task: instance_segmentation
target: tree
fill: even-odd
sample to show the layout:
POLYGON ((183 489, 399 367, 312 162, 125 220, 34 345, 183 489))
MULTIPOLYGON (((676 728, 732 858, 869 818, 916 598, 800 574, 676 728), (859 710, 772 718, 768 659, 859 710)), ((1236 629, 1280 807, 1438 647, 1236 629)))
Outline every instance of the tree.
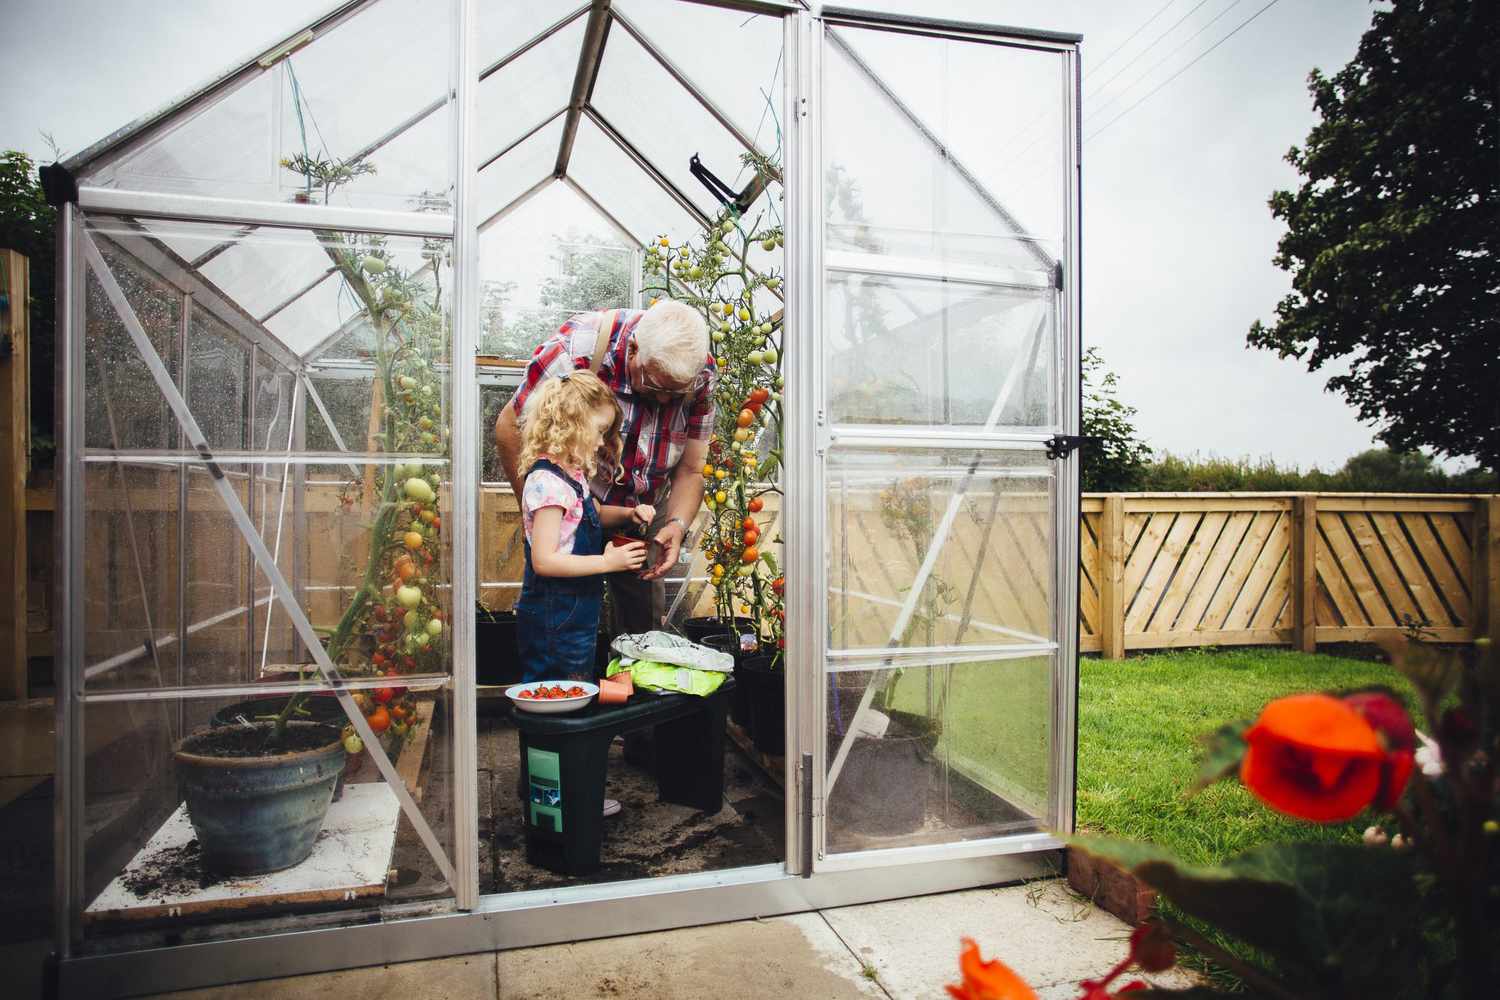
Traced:
POLYGON ((53 283, 55 211, 45 200, 33 160, 24 152, 10 150, 0 153, 0 247, 15 250, 29 257, 30 303, 30 369, 33 461, 49 461, 53 448, 53 395, 54 287, 53 283))
POLYGON ((1396 0, 1391 10, 1376 10, 1354 60, 1329 79, 1314 69, 1308 85, 1321 120, 1309 134, 1305 149, 1293 147, 1285 157, 1306 180, 1297 191, 1276 191, 1270 200, 1272 215, 1288 224, 1273 262, 1292 275, 1293 291, 1278 303, 1273 325, 1252 324, 1248 344, 1304 361, 1312 372, 1337 359, 1350 369, 1327 382, 1379 428, 1378 437, 1398 452, 1428 448, 1444 456, 1474 456, 1491 471, 1500 466, 1500 206, 1500 3, 1490 0, 1396 0))
POLYGON ((511 315, 510 301, 517 284, 512 281, 484 281, 482 307, 481 353, 524 359, 529 358, 536 346, 550 337, 572 313, 629 306, 631 254, 626 249, 605 245, 603 239, 569 233, 551 256, 558 273, 545 279, 538 291, 538 306, 511 315))
POLYGON ((1152 455, 1152 449, 1137 437, 1134 420, 1137 410, 1121 401, 1117 395, 1118 375, 1105 369, 1103 359, 1096 347, 1090 347, 1082 358, 1084 388, 1083 393, 1082 434, 1098 439, 1082 448, 1082 489, 1092 492, 1120 492, 1138 489, 1142 474, 1152 455))

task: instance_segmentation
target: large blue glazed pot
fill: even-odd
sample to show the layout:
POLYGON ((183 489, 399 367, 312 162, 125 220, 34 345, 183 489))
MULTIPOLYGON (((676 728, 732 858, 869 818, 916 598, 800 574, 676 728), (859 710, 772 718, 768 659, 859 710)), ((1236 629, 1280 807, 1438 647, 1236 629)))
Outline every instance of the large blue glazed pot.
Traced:
MULTIPOLYGON (((180 783, 206 870, 228 875, 260 874, 292 867, 309 857, 327 812, 336 783, 344 767, 345 755, 338 727, 309 722, 289 722, 288 727, 306 734, 314 748, 265 756, 224 756, 203 748, 222 728, 193 734, 180 741, 174 753, 180 783)), ((254 728, 263 736, 274 723, 257 723, 254 728)))

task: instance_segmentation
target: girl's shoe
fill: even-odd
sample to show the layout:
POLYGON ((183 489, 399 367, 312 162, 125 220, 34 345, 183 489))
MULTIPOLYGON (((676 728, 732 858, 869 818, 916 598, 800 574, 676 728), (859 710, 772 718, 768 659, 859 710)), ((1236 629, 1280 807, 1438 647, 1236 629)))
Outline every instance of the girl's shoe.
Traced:
POLYGON ((605 817, 613 816, 621 812, 621 806, 620 801, 608 798, 604 798, 602 814, 605 817))

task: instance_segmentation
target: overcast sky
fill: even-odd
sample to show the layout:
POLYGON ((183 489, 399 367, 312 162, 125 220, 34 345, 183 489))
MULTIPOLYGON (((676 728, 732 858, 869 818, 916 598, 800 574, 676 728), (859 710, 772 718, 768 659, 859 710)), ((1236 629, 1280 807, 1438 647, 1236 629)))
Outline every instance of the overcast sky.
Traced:
MULTIPOLYGON (((1268 317, 1289 284, 1270 263, 1280 231, 1265 205, 1271 190, 1296 184, 1296 175, 1281 159, 1288 147, 1303 140, 1314 119, 1304 79, 1314 65, 1331 73, 1351 58, 1371 16, 1367 0, 1277 0, 1211 52, 1201 54, 1267 5, 1267 0, 866 0, 864 6, 1076 32, 1084 34, 1084 336, 1120 375, 1124 398, 1140 409, 1138 425, 1151 445, 1173 452, 1258 457, 1327 468, 1372 445, 1372 431, 1322 385, 1326 377, 1243 345, 1251 321, 1268 317), (1199 55, 1201 59, 1157 92, 1150 92, 1199 55)), ((326 4, 290 0, 163 2, 159 0, 8 0, 10 30, 0 34, 0 148, 17 148, 51 159, 41 132, 50 132, 66 154, 75 152, 283 37, 326 4)))

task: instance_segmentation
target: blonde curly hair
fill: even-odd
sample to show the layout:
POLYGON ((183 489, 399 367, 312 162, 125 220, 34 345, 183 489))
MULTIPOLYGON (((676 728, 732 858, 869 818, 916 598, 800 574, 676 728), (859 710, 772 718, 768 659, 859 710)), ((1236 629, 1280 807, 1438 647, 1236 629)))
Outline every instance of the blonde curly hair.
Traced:
POLYGON ((586 370, 577 370, 556 378, 547 379, 537 386, 526 401, 523 414, 523 438, 519 465, 524 475, 539 457, 545 456, 564 468, 584 470, 587 477, 592 478, 601 467, 608 472, 618 469, 622 447, 621 431, 622 413, 613 391, 595 374, 586 370), (595 448, 593 413, 607 407, 613 414, 611 425, 595 448))

